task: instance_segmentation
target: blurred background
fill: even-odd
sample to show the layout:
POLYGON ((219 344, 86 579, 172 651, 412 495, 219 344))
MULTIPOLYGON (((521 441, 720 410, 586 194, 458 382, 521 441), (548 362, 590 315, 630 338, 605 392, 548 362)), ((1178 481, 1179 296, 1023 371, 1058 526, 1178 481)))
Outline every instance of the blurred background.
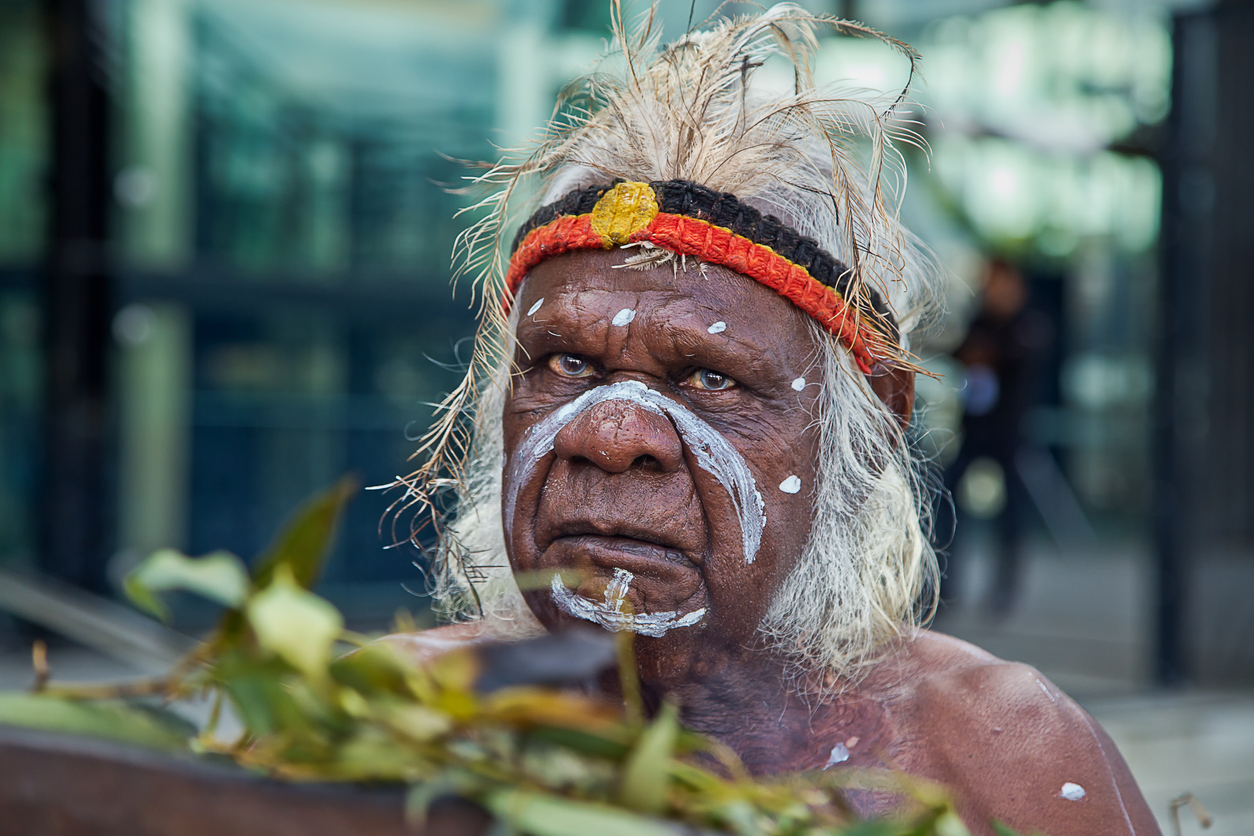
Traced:
MULTIPOLYGON (((608 3, 592 0, 1 0, 0 5, 0 647, 8 652, 0 686, 24 686, 30 637, 55 636, 53 664, 87 677, 159 664, 171 647, 211 622, 213 611, 186 600, 166 631, 119 604, 119 578, 158 547, 256 555, 301 500, 348 471, 376 486, 402 472, 435 402, 456 383, 472 326, 468 287, 451 296, 449 258, 465 199, 445 191, 465 173, 455 159, 491 159, 546 121, 558 90, 601 52, 609 25, 608 3)), ((911 112, 931 154, 912 153, 904 218, 948 267, 947 314, 916 351, 938 378, 920 380, 920 445, 955 500, 938 502, 936 539, 948 567, 938 625, 1006 657, 1033 663, 1087 705, 1117 738, 1165 823, 1167 799, 1191 788, 1222 814, 1215 832, 1254 833, 1254 448, 1254 303, 1254 160, 1254 4, 1232 0, 1102 0, 1019 4, 988 0, 812 0, 805 7, 861 20, 915 45, 924 57, 911 112)), ((351 506, 321 590, 362 627, 382 629, 398 607, 424 614, 419 551, 395 547, 383 515, 394 494, 364 492, 351 506)), ((825 39, 818 74, 881 91, 905 83, 904 61, 875 42, 825 39)), ((708 15, 747 12, 746 5, 674 1, 660 7, 669 38, 708 15)))

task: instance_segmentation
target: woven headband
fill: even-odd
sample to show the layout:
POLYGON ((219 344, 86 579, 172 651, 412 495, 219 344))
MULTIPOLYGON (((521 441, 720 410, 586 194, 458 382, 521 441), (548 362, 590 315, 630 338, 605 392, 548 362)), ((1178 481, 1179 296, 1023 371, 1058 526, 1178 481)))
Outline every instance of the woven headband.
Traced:
POLYGON ((645 183, 617 180, 610 184, 574 191, 538 210, 520 229, 513 244, 506 282, 510 299, 529 271, 546 258, 579 249, 604 249, 646 241, 679 255, 688 255, 732 269, 778 292, 810 315, 845 345, 862 371, 869 375, 877 363, 895 357, 899 334, 889 308, 872 288, 864 288, 851 303, 846 300, 854 272, 836 259, 815 240, 732 196, 683 179, 645 183))

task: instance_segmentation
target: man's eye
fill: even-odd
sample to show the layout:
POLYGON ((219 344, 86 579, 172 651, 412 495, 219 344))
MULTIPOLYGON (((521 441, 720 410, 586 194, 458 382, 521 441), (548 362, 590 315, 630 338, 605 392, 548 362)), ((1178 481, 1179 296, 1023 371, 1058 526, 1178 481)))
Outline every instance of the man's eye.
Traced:
POLYGON ((584 358, 576 354, 560 353, 552 356, 549 360, 549 368, 561 376, 572 378, 583 378, 591 376, 593 372, 591 364, 584 358))
POLYGON ((709 369, 698 369, 688 378, 687 383, 699 389, 709 391, 723 391, 735 388, 739 385, 735 380, 727 376, 709 369))

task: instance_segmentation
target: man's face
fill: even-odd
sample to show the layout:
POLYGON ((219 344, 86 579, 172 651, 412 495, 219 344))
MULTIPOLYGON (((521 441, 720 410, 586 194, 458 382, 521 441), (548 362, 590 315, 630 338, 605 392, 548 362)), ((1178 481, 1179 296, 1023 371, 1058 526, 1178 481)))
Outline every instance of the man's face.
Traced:
POLYGON ((675 271, 669 263, 641 271, 621 266, 631 251, 580 251, 545 260, 530 273, 515 304, 520 313, 515 359, 521 371, 505 404, 505 523, 509 555, 515 571, 575 568, 581 577, 566 586, 525 591, 530 608, 550 629, 584 617, 604 625, 631 623, 639 634, 637 652, 644 676, 665 680, 701 674, 716 648, 748 645, 779 584, 801 554, 810 532, 816 474, 819 359, 804 313, 766 287, 718 266, 675 271))

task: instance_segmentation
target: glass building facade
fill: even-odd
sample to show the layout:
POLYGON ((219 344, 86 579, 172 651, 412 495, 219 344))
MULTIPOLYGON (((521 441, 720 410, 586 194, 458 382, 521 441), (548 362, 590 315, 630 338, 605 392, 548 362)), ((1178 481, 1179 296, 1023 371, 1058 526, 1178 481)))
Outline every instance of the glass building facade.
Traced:
MULTIPOLYGON (((107 333, 92 348, 108 361, 99 554, 111 579, 158 546, 255 555, 303 498, 351 471, 367 486, 387 483, 402 471, 439 398, 454 385, 474 326, 467 285, 450 296, 450 251, 475 196, 461 193, 466 160, 483 160, 535 134, 563 84, 599 54, 609 20, 605 3, 406 0, 110 0, 86 5, 95 77, 107 96, 107 117, 84 143, 105 143, 107 226, 98 260, 108 287, 107 333)), ((1055 487, 1101 537, 1142 538, 1148 502, 1151 348, 1161 176, 1147 139, 1167 115, 1172 55, 1163 11, 1105 12, 1071 2, 986 9, 991 4, 855 4, 854 12, 918 47, 925 57, 916 114, 933 156, 912 155, 908 219, 951 268, 951 315, 921 352, 940 372, 969 311, 980 260, 993 251, 1023 263, 1059 331, 1030 431, 1056 468, 1055 487)), ((55 150, 46 16, 73 4, 12 0, 0 6, 0 566, 58 569, 41 557, 40 522, 59 513, 41 499, 47 347, 41 278, 47 264, 55 150)), ((386 509, 394 494, 364 492, 350 509, 326 578, 333 597, 386 617, 398 605, 420 606, 401 585, 421 588, 417 549, 393 549, 386 509)), ((900 82, 900 61, 871 43, 832 38, 824 43, 820 71, 884 89, 900 82)), ((921 387, 934 440, 955 426, 953 380, 921 387)), ((666 9, 668 34, 682 33, 689 10, 666 9)), ((814 4, 816 10, 846 12, 851 4, 814 4)), ((716 7, 698 2, 697 19, 716 7)))

